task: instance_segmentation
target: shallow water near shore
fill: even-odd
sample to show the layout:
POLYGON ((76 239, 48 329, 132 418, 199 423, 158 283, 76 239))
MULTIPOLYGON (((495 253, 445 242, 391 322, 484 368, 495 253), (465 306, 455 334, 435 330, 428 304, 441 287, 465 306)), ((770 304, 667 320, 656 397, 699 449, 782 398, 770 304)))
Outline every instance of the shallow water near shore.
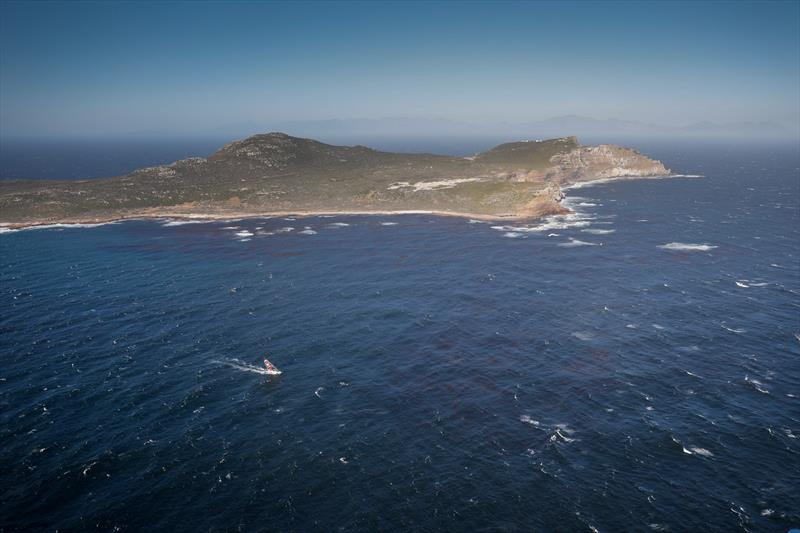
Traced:
POLYGON ((87 529, 397 530, 684 531, 785 530, 800 524, 800 215, 797 152, 692 151, 664 148, 656 155, 678 172, 705 177, 605 183, 568 192, 573 215, 509 225, 427 215, 278 218, 207 222, 134 221, 88 228, 51 228, 0 234, 0 433, 0 527, 6 530, 87 529), (265 352, 283 375, 263 375, 261 364, 265 352))

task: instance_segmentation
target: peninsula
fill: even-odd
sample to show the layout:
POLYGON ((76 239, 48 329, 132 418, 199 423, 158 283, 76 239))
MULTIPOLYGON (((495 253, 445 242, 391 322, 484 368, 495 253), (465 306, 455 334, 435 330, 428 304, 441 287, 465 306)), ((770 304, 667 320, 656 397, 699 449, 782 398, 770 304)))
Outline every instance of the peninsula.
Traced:
POLYGON ((613 145, 582 146, 575 137, 506 143, 470 157, 382 152, 362 146, 336 146, 280 133, 267 133, 232 142, 209 157, 184 159, 168 165, 140 169, 123 176, 86 180, 0 180, 0 223, 10 228, 55 223, 93 223, 134 218, 163 217, 186 218, 230 218, 277 215, 428 213, 487 219, 524 219, 568 212, 560 204, 562 187, 590 180, 666 176, 670 171, 660 162, 647 157, 634 150, 613 145))

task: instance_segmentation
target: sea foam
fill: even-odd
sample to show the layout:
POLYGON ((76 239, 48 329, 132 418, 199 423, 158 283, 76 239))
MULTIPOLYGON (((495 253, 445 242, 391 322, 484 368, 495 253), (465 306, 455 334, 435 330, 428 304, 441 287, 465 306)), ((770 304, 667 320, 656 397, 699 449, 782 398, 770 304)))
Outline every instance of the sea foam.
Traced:
POLYGON ((659 245, 658 247, 666 250, 681 251, 709 251, 718 248, 716 245, 702 244, 683 243, 677 242, 672 242, 667 244, 659 245))

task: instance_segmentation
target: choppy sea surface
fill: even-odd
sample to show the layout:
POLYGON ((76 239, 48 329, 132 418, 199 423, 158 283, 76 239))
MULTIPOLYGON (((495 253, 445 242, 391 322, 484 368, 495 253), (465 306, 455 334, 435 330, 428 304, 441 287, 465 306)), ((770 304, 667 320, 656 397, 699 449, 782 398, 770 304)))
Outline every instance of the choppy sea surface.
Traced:
POLYGON ((781 531, 800 526, 800 167, 796 150, 687 150, 665 147, 654 152, 676 171, 704 177, 614 182, 570 191, 568 202, 577 214, 532 223, 503 225, 434 216, 279 218, 200 223, 138 221, 82 228, 58 227, 2 233, 0 241, 0 520, 1 530, 331 531, 335 530, 628 531, 781 531), (265 352, 284 374, 270 377, 260 370, 265 352))

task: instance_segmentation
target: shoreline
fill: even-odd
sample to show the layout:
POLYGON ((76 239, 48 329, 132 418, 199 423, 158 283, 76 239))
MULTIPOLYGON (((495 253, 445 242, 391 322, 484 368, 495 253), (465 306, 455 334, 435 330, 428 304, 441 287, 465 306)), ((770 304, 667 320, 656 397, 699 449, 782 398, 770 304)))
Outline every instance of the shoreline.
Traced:
POLYGON ((0 233, 4 232, 39 228, 44 229, 52 227, 91 227, 129 221, 144 220, 142 221, 165 219, 179 221, 194 221, 199 222, 232 221, 249 219, 289 217, 299 218, 345 216, 388 216, 411 215, 428 215, 472 219, 484 221, 534 220, 550 214, 534 215, 515 214, 499 215, 494 215, 434 210, 344 210, 339 211, 327 210, 314 211, 273 211, 251 212, 209 213, 183 213, 166 211, 161 213, 148 213, 103 217, 93 217, 31 222, 0 222, 0 233))
MULTIPOLYGON (((410 215, 429 215, 488 221, 518 221, 539 219, 559 213, 549 212, 538 214, 513 213, 496 215, 436 210, 312 210, 308 211, 298 210, 281 211, 190 213, 169 210, 169 208, 152 208, 147 212, 142 212, 101 217, 69 218, 54 220, 27 222, 0 222, 0 234, 28 229, 59 227, 91 227, 128 221, 165 219, 183 221, 211 222, 218 221, 229 221, 260 218, 289 217, 304 218, 322 216, 387 216, 410 215)), ((648 180, 674 178, 699 178, 703 175, 672 174, 664 176, 623 176, 584 181, 560 186, 559 190, 563 193, 567 191, 618 181, 648 180)), ((569 214, 571 210, 563 206, 561 199, 556 204, 564 210, 563 214, 569 214)))

